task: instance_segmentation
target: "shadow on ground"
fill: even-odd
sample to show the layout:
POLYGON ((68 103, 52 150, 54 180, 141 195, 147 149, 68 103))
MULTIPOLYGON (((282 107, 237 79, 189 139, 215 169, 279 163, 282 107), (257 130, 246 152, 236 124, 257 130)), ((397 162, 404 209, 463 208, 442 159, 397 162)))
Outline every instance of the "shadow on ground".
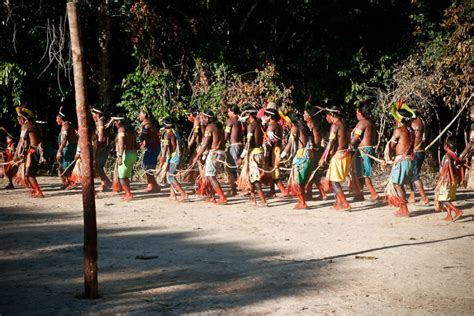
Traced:
POLYGON ((23 208, 2 208, 0 212, 0 220, 2 224, 0 269, 4 276, 0 281, 0 313, 14 314, 23 313, 53 313, 90 312, 94 313, 147 312, 208 312, 215 310, 225 310, 237 312, 241 308, 265 300, 294 295, 301 291, 318 289, 325 286, 318 281, 319 270, 329 263, 325 261, 317 262, 294 269, 279 258, 286 254, 277 250, 253 248, 240 243, 212 241, 205 231, 168 232, 162 227, 149 227, 106 229, 99 229, 99 288, 101 299, 88 301, 78 298, 83 289, 82 253, 83 229, 76 216, 61 211, 37 212, 23 208), (66 223, 72 219, 76 225, 66 223))

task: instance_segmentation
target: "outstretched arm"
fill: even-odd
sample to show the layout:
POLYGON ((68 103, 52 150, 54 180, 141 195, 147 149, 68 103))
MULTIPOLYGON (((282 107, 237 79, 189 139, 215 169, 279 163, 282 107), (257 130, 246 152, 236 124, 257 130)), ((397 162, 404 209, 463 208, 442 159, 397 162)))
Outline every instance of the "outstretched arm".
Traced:
POLYGON ((336 125, 334 124, 332 125, 331 126, 330 131, 329 140, 327 144, 324 152, 318 164, 321 168, 326 162, 328 157, 330 152, 331 152, 332 148, 334 145, 337 138, 338 129, 336 125))
POLYGON ((287 144, 282 152, 280 157, 281 159, 285 158, 287 154, 291 152, 292 145, 293 147, 295 143, 295 141, 298 137, 298 128, 295 126, 293 126, 290 131, 290 133, 287 144))
POLYGON ((203 153, 203 152, 207 150, 210 144, 211 137, 212 135, 212 131, 210 127, 208 126, 207 125, 202 143, 197 152, 196 155, 193 160, 193 164, 197 162, 200 157, 203 153))

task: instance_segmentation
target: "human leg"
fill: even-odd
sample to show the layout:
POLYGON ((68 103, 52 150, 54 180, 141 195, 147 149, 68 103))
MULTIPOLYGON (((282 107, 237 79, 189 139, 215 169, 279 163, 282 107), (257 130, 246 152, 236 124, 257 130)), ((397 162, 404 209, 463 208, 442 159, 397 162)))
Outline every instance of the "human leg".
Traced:
POLYGON ((253 183, 254 191, 254 192, 256 191, 260 199, 260 205, 264 206, 268 206, 268 202, 266 200, 265 196, 261 187, 261 183, 258 181, 253 183))
POLYGON ((399 210, 394 213, 395 216, 402 217, 408 217, 410 216, 409 211, 407 205, 405 189, 404 189, 403 185, 399 184, 394 184, 395 189, 397 192, 399 199, 400 206, 399 210))
POLYGON ((375 189, 370 178, 369 177, 365 177, 364 180, 365 184, 367 187, 371 195, 371 199, 375 201, 376 200, 379 198, 378 194, 375 189))
POLYGON ((131 193, 130 186, 130 182, 128 178, 120 178, 119 180, 122 187, 125 193, 124 194, 122 197, 123 200, 128 201, 132 200, 133 198, 133 194, 131 193))

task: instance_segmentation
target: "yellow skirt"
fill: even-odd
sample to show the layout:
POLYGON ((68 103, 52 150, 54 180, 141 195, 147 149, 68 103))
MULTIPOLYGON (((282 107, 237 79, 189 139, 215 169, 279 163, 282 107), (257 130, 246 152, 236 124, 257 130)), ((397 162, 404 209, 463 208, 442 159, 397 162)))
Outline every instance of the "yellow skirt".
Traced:
POLYGON ((438 201, 443 202, 456 201, 457 185, 452 185, 442 184, 439 189, 438 201))
POLYGON ((344 150, 345 151, 339 151, 332 157, 330 162, 329 167, 327 174, 327 178, 332 182, 343 182, 348 174, 351 164, 351 157, 350 153, 344 150))

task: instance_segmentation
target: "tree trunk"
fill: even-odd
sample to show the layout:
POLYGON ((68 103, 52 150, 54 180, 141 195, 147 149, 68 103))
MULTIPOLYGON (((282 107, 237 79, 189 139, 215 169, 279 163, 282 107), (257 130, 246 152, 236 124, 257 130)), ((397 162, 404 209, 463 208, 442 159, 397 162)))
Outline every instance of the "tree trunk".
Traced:
POLYGON ((109 0, 100 0, 98 12, 98 27, 99 37, 100 63, 101 67, 100 69, 99 92, 99 99, 105 110, 110 110, 112 106, 112 75, 110 58, 111 58, 110 46, 111 30, 111 19, 109 13, 109 0))
POLYGON ((90 125, 91 119, 87 103, 87 95, 84 74, 84 67, 83 52, 80 33, 80 23, 76 2, 68 2, 67 6, 73 63, 76 108, 78 120, 79 138, 79 145, 81 150, 82 172, 82 188, 83 202, 84 224, 84 269, 85 291, 85 297, 91 299, 97 298, 98 294, 97 269, 97 237, 96 214, 93 169, 93 162, 90 125))

